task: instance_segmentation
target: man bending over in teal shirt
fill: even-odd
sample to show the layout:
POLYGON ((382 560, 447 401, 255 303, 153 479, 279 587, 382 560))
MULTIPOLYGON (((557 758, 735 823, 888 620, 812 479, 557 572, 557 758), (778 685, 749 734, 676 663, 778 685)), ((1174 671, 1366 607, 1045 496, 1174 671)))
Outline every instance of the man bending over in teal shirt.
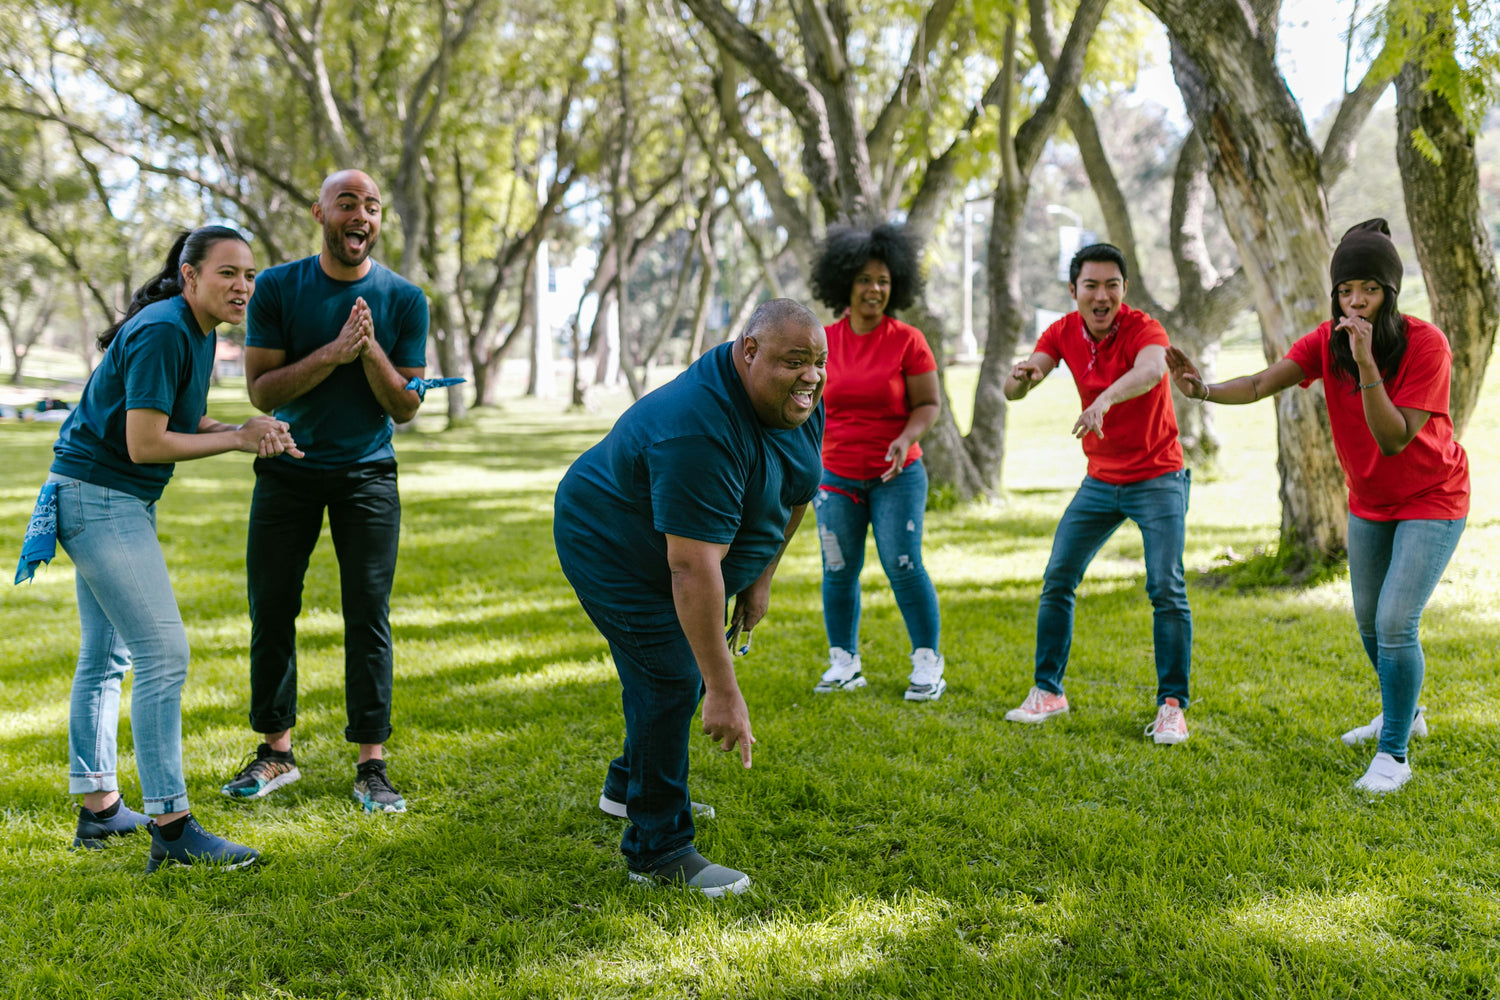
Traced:
POLYGON ((412 420, 422 400, 406 383, 425 372, 428 308, 423 291, 370 258, 380 232, 382 204, 377 184, 360 170, 343 170, 326 178, 311 213, 323 230, 320 253, 263 271, 248 313, 245 364, 250 401, 288 424, 307 455, 300 465, 274 458, 258 460, 248 533, 247 572, 251 627, 249 724, 264 737, 251 759, 222 790, 229 798, 256 799, 300 778, 290 740, 297 705, 296 626, 307 563, 320 535, 325 508, 339 565, 345 637, 346 740, 359 746, 353 797, 369 812, 404 812, 405 802, 386 776, 383 747, 390 734, 393 665, 388 603, 396 565, 401 513, 391 423, 412 420))

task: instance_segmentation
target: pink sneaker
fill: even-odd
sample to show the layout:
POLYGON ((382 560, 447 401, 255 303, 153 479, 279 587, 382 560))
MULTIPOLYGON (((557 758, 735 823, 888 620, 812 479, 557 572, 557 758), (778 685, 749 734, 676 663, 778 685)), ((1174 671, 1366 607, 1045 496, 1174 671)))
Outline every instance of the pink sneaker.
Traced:
POLYGON ((1153 737, 1155 743, 1165 745, 1184 743, 1190 736, 1185 723, 1184 713, 1175 698, 1167 698, 1159 708, 1156 718, 1145 730, 1145 735, 1153 737))
POLYGON ((1021 706, 1007 712, 1005 716, 1006 721, 1029 723, 1040 723, 1053 716, 1070 711, 1066 695, 1048 693, 1033 685, 1021 706))

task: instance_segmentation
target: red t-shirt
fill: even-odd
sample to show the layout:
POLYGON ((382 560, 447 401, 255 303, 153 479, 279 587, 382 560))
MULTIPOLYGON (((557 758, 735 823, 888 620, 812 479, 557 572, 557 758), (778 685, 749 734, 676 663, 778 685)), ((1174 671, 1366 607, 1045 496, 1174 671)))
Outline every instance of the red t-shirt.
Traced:
MULTIPOLYGON (((825 469, 849 479, 877 479, 890 465, 885 456, 891 442, 903 432, 910 414, 905 377, 936 371, 936 360, 920 330, 886 315, 871 332, 856 335, 846 317, 825 328, 829 344, 828 383, 822 398, 826 413, 822 458, 825 469)), ((908 453, 907 465, 922 456, 920 445, 914 444, 908 453)))
MULTIPOLYGON (((1146 393, 1110 407, 1103 420, 1104 437, 1090 433, 1081 440, 1090 476, 1104 482, 1117 485, 1139 482, 1182 469, 1184 465, 1168 378, 1164 373, 1160 382, 1146 393)), ((1134 367, 1140 349, 1150 345, 1168 346, 1169 340, 1161 324, 1147 314, 1122 304, 1111 334, 1097 342, 1087 331, 1079 311, 1074 311, 1050 325, 1038 341, 1035 350, 1065 362, 1073 376, 1084 410, 1106 389, 1134 367)))
POLYGON ((1454 520, 1468 516, 1470 489, 1467 454, 1454 438, 1449 409, 1451 349, 1443 331, 1422 320, 1406 317, 1407 346, 1397 370, 1385 380, 1384 387, 1395 406, 1422 410, 1432 414, 1413 440, 1396 456, 1383 456, 1366 422, 1361 391, 1335 372, 1330 347, 1332 322, 1325 322, 1293 344, 1286 357, 1302 368, 1305 388, 1318 378, 1324 378, 1324 393, 1337 457, 1345 471, 1350 512, 1359 517, 1379 521, 1427 519, 1454 520))

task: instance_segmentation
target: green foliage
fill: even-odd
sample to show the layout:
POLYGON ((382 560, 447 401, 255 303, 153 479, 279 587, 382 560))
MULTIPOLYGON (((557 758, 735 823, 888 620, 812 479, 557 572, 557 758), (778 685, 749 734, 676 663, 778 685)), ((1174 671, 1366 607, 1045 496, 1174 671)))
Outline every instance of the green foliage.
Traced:
MULTIPOLYGON (((1388 0, 1371 15, 1371 23, 1381 26, 1377 36, 1389 41, 1383 58, 1391 72, 1410 59, 1422 65, 1429 73, 1429 88, 1444 97, 1473 132, 1478 132, 1489 110, 1500 104, 1500 6, 1486 0, 1388 0)), ((1432 156, 1437 150, 1418 144, 1424 155, 1432 156)))

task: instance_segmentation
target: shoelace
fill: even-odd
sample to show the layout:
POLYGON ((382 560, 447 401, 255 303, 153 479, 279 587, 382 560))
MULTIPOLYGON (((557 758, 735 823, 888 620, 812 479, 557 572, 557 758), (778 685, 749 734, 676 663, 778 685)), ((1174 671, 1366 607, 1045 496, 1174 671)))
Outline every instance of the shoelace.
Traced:
POLYGON ((1168 705, 1162 705, 1157 718, 1147 729, 1146 734, 1151 735, 1165 731, 1176 731, 1186 727, 1183 724, 1183 714, 1182 709, 1168 705))
POLYGON ((365 781, 369 789, 372 793, 378 790, 388 791, 394 794, 398 794, 388 779, 384 769, 372 769, 362 772, 361 776, 365 781))
POLYGON ((1022 708, 1029 712, 1037 712, 1044 708, 1045 693, 1038 689, 1033 689, 1023 704, 1022 708))

